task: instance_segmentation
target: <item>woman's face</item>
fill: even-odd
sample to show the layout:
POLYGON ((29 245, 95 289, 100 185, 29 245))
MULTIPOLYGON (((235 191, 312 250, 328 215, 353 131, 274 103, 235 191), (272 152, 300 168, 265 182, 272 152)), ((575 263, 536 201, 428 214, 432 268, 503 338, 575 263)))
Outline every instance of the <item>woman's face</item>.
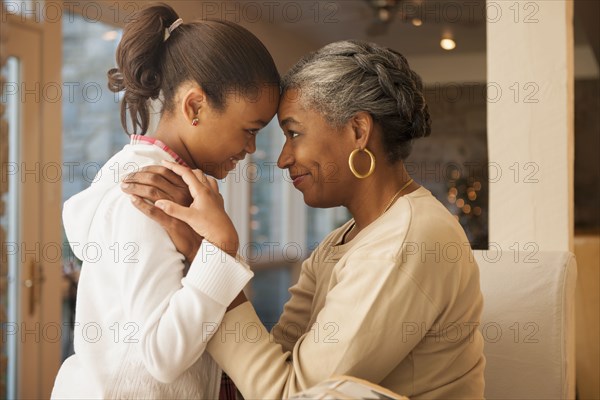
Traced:
POLYGON ((192 134, 187 137, 184 142, 193 160, 196 167, 202 169, 207 174, 219 179, 226 177, 229 172, 235 168, 237 163, 256 150, 255 140, 257 132, 272 119, 276 112, 279 99, 279 88, 272 86, 262 88, 259 94, 250 98, 245 98, 240 95, 232 94, 227 97, 225 108, 221 111, 216 110, 205 102, 197 115, 198 119, 198 125, 192 134))
POLYGON ((352 130, 348 126, 337 130, 329 124, 322 115, 315 111, 305 109, 298 98, 299 94, 297 90, 289 90, 284 95, 279 105, 278 118, 286 140, 278 160, 278 166, 283 169, 288 169, 294 186, 303 193, 305 203, 313 207, 325 208, 343 205, 355 182, 348 166, 348 157, 354 148, 352 130))

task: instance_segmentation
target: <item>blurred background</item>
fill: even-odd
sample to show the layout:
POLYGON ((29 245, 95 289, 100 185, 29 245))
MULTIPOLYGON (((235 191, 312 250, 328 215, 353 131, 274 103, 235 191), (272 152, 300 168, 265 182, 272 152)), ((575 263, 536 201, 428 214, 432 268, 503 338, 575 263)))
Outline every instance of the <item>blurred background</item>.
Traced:
MULTIPOLYGON (((125 23, 148 1, 4 1, 2 15, 2 118, 1 238, 3 245, 0 272, 0 320, 2 324, 0 398, 47 398, 59 363, 72 353, 72 328, 80 262, 72 255, 63 233, 53 233, 60 224, 61 203, 90 185, 101 166, 129 141, 118 120, 120 97, 106 90, 106 72, 115 65, 114 55, 125 23), (58 313, 61 320, 47 318, 58 313)), ((429 189, 455 216, 465 230, 473 249, 487 249, 496 245, 490 239, 490 182, 499 179, 494 161, 488 157, 488 107, 502 95, 528 105, 539 103, 545 82, 527 81, 501 87, 488 79, 487 26, 503 18, 518 23, 534 24, 545 16, 539 2, 516 2, 498 14, 498 3, 480 0, 206 1, 164 1, 174 7, 186 23, 195 19, 225 19, 241 24, 260 38, 271 52, 282 74, 303 55, 335 40, 358 39, 373 41, 400 51, 423 80, 433 123, 432 135, 417 142, 406 166, 414 179, 429 189)), ((306 206, 288 178, 275 164, 284 140, 275 118, 257 137, 257 151, 220 183, 228 209, 240 231, 241 253, 256 271, 248 291, 262 321, 270 328, 278 319, 290 287, 297 278, 300 265, 324 236, 350 218, 345 209, 314 209, 306 206)), ((568 44, 574 61, 574 180, 573 220, 575 239, 596 244, 600 228, 600 167, 598 154, 600 133, 598 1, 574 0, 573 36, 568 44)), ((580 398, 598 398, 598 344, 589 339, 598 331, 597 318, 581 315, 583 344, 578 373, 580 398)), ((537 163, 517 160, 503 172, 524 183, 537 183, 541 175, 537 163)), ((585 311, 598 312, 598 282, 581 300, 585 311)), ((527 70, 528 66, 515 59, 502 61, 527 70)), ((517 205, 535 211, 536 203, 517 205)), ((598 263, 588 273, 597 278, 598 263)))

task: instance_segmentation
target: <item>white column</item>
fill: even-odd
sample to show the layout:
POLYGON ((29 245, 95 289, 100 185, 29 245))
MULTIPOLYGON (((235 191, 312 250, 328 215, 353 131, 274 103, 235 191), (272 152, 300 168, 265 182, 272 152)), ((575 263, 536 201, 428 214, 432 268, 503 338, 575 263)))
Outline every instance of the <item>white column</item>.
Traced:
POLYGON ((538 1, 499 1, 487 0, 488 135, 490 187, 489 224, 490 244, 498 245, 503 249, 533 251, 536 247, 540 250, 573 250, 573 162, 574 158, 573 73, 573 2, 566 0, 538 1))

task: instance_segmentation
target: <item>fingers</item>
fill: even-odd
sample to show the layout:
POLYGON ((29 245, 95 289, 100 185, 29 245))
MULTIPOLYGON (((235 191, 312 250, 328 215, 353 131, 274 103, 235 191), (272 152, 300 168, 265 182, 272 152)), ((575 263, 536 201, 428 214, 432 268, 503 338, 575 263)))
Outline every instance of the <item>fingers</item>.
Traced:
POLYGON ((131 174, 125 177, 124 181, 127 182, 132 181, 142 183, 155 183, 159 180, 157 178, 161 178, 170 183, 177 186, 181 187, 185 185, 181 177, 169 169, 164 166, 158 165, 150 165, 142 168, 138 171, 131 174), (157 181, 153 180, 157 179, 157 181))
POLYGON ((197 170, 192 170, 188 168, 175 163, 164 160, 163 159, 162 163, 165 167, 169 169, 181 177, 183 180, 190 188, 199 184, 205 184, 207 179, 205 175, 201 171, 197 170))
MULTIPOLYGON (((126 176, 123 180, 123 184, 141 184, 149 186, 153 186, 167 193, 174 184, 163 176, 149 169, 142 169, 142 170, 132 173, 126 176)), ((176 176, 179 181, 179 187, 186 186, 180 177, 175 174, 171 171, 163 167, 163 169, 168 171, 172 174, 176 176)))
POLYGON ((183 166, 177 163, 165 160, 160 161, 164 167, 172 171, 176 174, 183 178, 183 176, 186 172, 187 171, 191 171, 191 169, 183 166))
POLYGON ((213 178, 206 175, 200 170, 196 169, 192 170, 178 164, 163 160, 162 162, 164 166, 180 176, 189 187, 192 194, 195 198, 197 193, 203 188, 207 188, 214 192, 219 193, 217 181, 213 178))
POLYGON ((141 211, 146 215, 157 222, 162 226, 166 228, 173 221, 170 221, 174 218, 166 214, 160 209, 145 201, 141 198, 135 195, 130 196, 132 202, 135 207, 141 211))
MULTIPOLYGON (((161 210, 167 215, 178 219, 188 224, 197 231, 194 227, 193 220, 193 212, 190 208, 181 206, 175 203, 168 200, 159 200, 153 205, 161 210)), ((197 233, 201 234, 200 232, 197 233)))
POLYGON ((155 201, 163 199, 171 200, 175 200, 169 193, 155 187, 142 184, 122 182, 121 188, 125 193, 149 200, 154 203, 155 201))
POLYGON ((211 189, 216 193, 220 193, 219 190, 219 188, 217 180, 211 177, 207 177, 208 183, 211 189))
POLYGON ((198 180, 204 184, 212 191, 216 193, 219 193, 219 189, 217 180, 212 177, 208 176, 201 171, 202 170, 194 169, 196 170, 192 170, 192 171, 198 180))
POLYGON ((181 177, 165 167, 159 166, 149 166, 127 176, 123 181, 121 185, 123 191, 129 194, 133 194, 154 201, 161 199, 171 200, 183 205, 189 205, 193 200, 187 184, 183 181, 181 177), (167 171, 170 176, 168 180, 165 176, 167 174, 163 171, 167 171))
POLYGON ((125 189, 131 186, 137 186, 142 185, 155 187, 160 190, 164 192, 168 192, 172 184, 167 180, 161 176, 154 173, 143 170, 138 171, 128 175, 124 178, 120 186, 125 189))

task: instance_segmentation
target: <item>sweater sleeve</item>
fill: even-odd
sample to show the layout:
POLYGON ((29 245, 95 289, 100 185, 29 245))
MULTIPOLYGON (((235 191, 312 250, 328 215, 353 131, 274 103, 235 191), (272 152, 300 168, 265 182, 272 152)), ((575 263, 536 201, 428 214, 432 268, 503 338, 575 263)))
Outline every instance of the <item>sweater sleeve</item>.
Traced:
MULTIPOLYGON (((207 348, 212 357, 234 381, 245 398, 281 399, 287 397, 334 375, 347 374, 373 382, 380 382, 420 342, 439 314, 439 310, 405 269, 405 262, 400 265, 389 259, 381 260, 366 258, 350 259, 340 273, 338 282, 328 293, 324 305, 311 328, 299 338, 291 352, 284 351, 281 345, 273 342, 272 338, 260 322, 251 304, 247 303, 237 307, 226 314, 220 327, 207 348), (414 330, 415 324, 420 329, 414 330)), ((406 261, 418 263, 417 258, 413 257, 406 261)))
POLYGON ((110 224, 113 228, 109 235, 120 248, 128 247, 131 252, 117 260, 116 270, 119 276, 121 298, 114 301, 121 301, 127 320, 137 324, 139 331, 138 342, 143 362, 148 371, 160 382, 172 382, 201 356, 209 340, 217 329, 227 307, 248 282, 253 274, 244 264, 225 253, 207 241, 203 242, 185 277, 183 277, 184 258, 176 249, 165 230, 134 207, 125 196, 120 196, 113 209, 110 224))
POLYGON ((291 296, 288 302, 285 304, 283 312, 278 322, 271 331, 274 341, 282 346, 284 351, 291 351, 298 340, 307 329, 311 314, 311 309, 316 286, 315 276, 312 266, 312 257, 303 262, 298 282, 289 291, 291 296))

